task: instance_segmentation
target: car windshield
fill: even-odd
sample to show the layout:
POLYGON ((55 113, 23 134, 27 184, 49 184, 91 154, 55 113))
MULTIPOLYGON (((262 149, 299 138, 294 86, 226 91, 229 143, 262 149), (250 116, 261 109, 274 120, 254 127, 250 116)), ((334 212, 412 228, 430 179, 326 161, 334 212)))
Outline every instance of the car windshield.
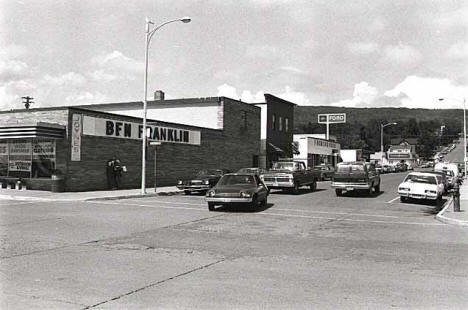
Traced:
POLYGON ((249 185, 247 184, 255 185, 255 180, 254 176, 250 175, 224 175, 220 180, 218 184, 219 185, 224 185, 222 186, 229 185, 249 185))
POLYGON ((406 177, 405 182, 416 183, 437 184, 435 176, 423 175, 415 175, 411 174, 406 177))
POLYGON ((223 175, 222 170, 212 169, 209 169, 205 170, 200 170, 197 174, 198 176, 207 175, 223 175))
POLYGON ((364 165, 352 164, 348 165, 338 165, 337 168, 337 172, 346 172, 344 173, 353 172, 364 172, 364 165))
POLYGON ((288 170, 292 171, 297 165, 296 163, 286 162, 275 162, 272 168, 275 170, 288 170))

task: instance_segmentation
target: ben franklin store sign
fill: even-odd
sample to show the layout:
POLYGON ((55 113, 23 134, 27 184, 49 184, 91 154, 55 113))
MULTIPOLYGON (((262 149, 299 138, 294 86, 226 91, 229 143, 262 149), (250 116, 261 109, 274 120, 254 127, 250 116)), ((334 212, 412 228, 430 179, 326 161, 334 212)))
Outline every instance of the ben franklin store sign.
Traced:
MULTIPOLYGON (((125 122, 113 120, 84 116, 83 121, 83 134, 88 135, 120 138, 127 139, 142 139, 143 129, 143 125, 136 123, 125 122)), ((189 130, 177 128, 155 126, 147 126, 147 135, 148 139, 167 143, 176 143, 183 144, 200 145, 200 131, 189 130)))

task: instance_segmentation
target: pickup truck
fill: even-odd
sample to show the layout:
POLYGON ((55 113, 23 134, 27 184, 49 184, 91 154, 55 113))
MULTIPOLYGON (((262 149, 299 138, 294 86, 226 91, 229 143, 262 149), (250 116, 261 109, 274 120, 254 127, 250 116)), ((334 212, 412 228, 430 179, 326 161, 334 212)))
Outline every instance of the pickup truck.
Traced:
POLYGON ((317 181, 320 176, 320 170, 307 169, 303 161, 279 161, 273 163, 272 169, 262 175, 261 178, 265 185, 270 189, 279 189, 291 191, 296 194, 299 192, 299 188, 303 186, 309 186, 311 190, 316 190, 317 181))
POLYGON ((331 185, 335 190, 337 196, 341 196, 344 191, 349 191, 358 190, 365 191, 369 196, 374 193, 379 193, 380 191, 381 179, 379 174, 376 170, 375 165, 367 162, 343 162, 338 164, 333 177, 331 185))

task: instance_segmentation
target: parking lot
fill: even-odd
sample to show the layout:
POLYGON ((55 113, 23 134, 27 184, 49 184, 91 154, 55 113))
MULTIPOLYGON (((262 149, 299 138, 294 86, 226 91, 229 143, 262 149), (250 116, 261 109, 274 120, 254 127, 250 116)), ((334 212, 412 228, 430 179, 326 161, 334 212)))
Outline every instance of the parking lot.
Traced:
POLYGON ((463 308, 468 302, 468 265, 463 258, 468 255, 468 236, 463 228, 446 225, 434 220, 435 206, 423 203, 400 203, 396 190, 405 173, 382 175, 382 192, 372 197, 351 193, 337 198, 328 181, 318 183, 318 188, 313 192, 305 188, 297 195, 272 191, 266 207, 254 210, 222 207, 210 213, 203 195, 180 195, 133 199, 65 203, 49 201, 0 201, 2 246, 1 258, 2 308, 184 308, 212 309, 229 308, 385 308, 463 308))

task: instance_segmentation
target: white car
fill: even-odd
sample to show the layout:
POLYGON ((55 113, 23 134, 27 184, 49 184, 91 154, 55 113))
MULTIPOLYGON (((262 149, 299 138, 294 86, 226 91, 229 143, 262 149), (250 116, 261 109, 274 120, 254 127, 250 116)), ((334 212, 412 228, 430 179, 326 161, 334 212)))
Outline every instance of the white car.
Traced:
POLYGON ((424 199, 433 200, 437 205, 441 202, 444 189, 444 185, 441 181, 441 178, 438 178, 433 174, 421 172, 410 172, 405 178, 403 182, 399 185, 398 189, 398 193, 402 202, 406 202, 409 198, 416 199, 424 199))

